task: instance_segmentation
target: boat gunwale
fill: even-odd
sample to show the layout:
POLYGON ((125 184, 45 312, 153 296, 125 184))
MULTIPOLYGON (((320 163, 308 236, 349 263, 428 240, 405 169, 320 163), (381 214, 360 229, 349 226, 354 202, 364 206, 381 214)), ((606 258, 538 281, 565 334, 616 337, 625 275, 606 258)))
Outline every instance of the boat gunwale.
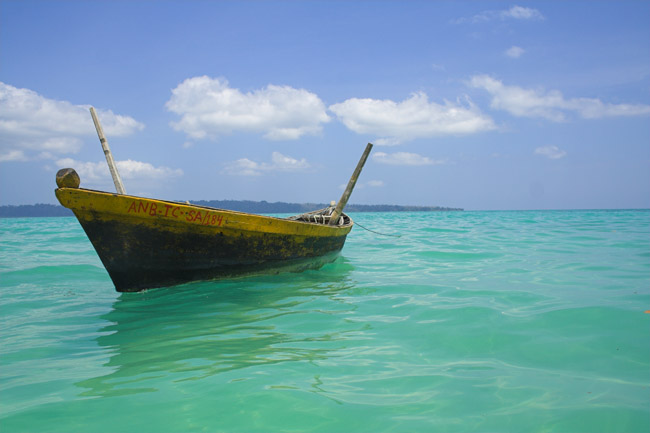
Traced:
MULTIPOLYGON (((136 217, 136 215, 129 215, 122 211, 104 212, 91 209, 85 209, 80 206, 66 206, 59 197, 58 192, 81 192, 93 196, 95 195, 106 199, 114 198, 140 200, 157 203, 161 203, 186 208, 200 209, 250 218, 255 218, 263 220, 271 220, 284 223, 303 225, 311 227, 316 227, 325 229, 330 232, 341 230, 349 232, 354 224, 353 220, 348 216, 344 214, 348 219, 348 223, 340 225, 331 225, 295 219, 292 219, 301 214, 288 217, 281 217, 224 209, 177 201, 168 200, 137 196, 128 194, 121 194, 85 188, 81 188, 62 187, 56 189, 55 192, 60 203, 65 207, 72 210, 79 219, 77 212, 83 213, 94 212, 100 212, 115 215, 123 215, 131 217, 136 217)), ((183 223, 188 221, 177 221, 183 223)), ((313 213, 319 210, 314 210, 313 213)))

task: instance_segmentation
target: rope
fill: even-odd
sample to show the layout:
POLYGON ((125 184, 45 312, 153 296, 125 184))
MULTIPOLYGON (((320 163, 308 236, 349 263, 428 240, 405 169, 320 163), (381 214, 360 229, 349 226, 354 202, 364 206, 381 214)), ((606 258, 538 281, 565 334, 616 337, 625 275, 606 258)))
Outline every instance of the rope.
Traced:
POLYGON ((357 225, 365 230, 366 230, 373 233, 384 236, 396 237, 398 238, 402 236, 400 235, 389 234, 377 232, 367 228, 355 221, 354 224, 357 225))

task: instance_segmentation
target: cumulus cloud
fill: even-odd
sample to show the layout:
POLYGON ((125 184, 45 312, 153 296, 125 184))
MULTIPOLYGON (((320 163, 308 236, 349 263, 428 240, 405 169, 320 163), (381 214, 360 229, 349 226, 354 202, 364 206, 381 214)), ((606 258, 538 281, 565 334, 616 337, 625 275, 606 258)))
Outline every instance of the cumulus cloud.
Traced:
POLYGON ((466 17, 460 18, 454 21, 456 24, 469 23, 473 24, 499 20, 499 21, 512 20, 544 20, 545 18, 539 10, 515 5, 508 9, 500 10, 490 10, 484 11, 470 17, 466 17))
POLYGON ((471 101, 467 100, 465 105, 445 101, 444 105, 429 102, 427 95, 423 91, 412 95, 401 103, 390 100, 364 99, 352 98, 329 107, 345 125, 349 129, 360 134, 371 134, 381 138, 375 142, 383 145, 397 144, 418 138, 459 134, 470 134, 495 128, 492 119, 484 115, 480 111, 471 101))
POLYGON ((507 50, 505 51, 505 55, 512 58, 518 58, 522 56, 525 52, 526 51, 522 48, 517 46, 512 46, 507 50))
MULTIPOLYGON (((87 105, 74 105, 66 101, 49 99, 29 89, 19 88, 0 82, 0 160, 26 160, 47 155, 77 153, 83 145, 83 140, 96 134, 87 105)), ((109 110, 97 110, 105 132, 109 136, 126 136, 145 127, 131 117, 116 114, 109 110)))
POLYGON ((428 157, 414 153, 404 152, 398 152, 390 154, 383 152, 375 152, 372 157, 375 162, 384 164, 395 165, 417 166, 428 165, 438 165, 445 164, 447 160, 434 160, 428 157))
POLYGON ((534 153, 551 159, 558 159, 562 158, 566 156, 566 152, 553 145, 541 147, 536 148, 534 153))
POLYGON ((231 175, 252 176, 259 176, 265 173, 276 171, 285 172, 301 172, 311 167, 309 163, 304 158, 299 160, 282 154, 278 152, 272 152, 271 162, 259 162, 253 161, 247 158, 243 158, 226 164, 222 173, 231 175))
POLYGON ((521 87, 504 85, 501 81, 486 75, 473 76, 468 84, 472 87, 482 89, 488 92, 492 96, 491 107, 500 110, 504 110, 517 117, 529 117, 534 118, 539 117, 558 122, 566 120, 568 113, 573 113, 583 118, 588 119, 619 116, 636 116, 650 114, 650 106, 641 104, 613 104, 605 103, 595 98, 575 98, 567 99, 557 90, 546 91, 542 89, 526 89, 521 87))
MULTIPOLYGON (((157 168, 151 164, 146 162, 129 160, 115 161, 120 175, 125 180, 129 180, 140 181, 144 180, 151 181, 159 181, 176 178, 183 175, 182 169, 174 169, 162 166, 157 168)), ((113 181, 109 171, 106 161, 92 162, 88 162, 78 161, 71 158, 63 158, 56 161, 56 165, 60 168, 72 167, 77 171, 84 184, 97 185, 103 185, 113 181)))
POLYGON ((180 120, 171 124, 174 129, 185 133, 192 139, 216 139, 220 136, 239 131, 262 133, 268 140, 290 140, 297 139, 304 135, 317 134, 322 131, 322 124, 330 121, 323 103, 318 96, 303 89, 297 89, 287 86, 270 85, 252 92, 244 93, 238 89, 230 87, 228 81, 222 78, 213 78, 202 76, 187 79, 172 90, 172 96, 165 106, 168 110, 181 116, 180 120))

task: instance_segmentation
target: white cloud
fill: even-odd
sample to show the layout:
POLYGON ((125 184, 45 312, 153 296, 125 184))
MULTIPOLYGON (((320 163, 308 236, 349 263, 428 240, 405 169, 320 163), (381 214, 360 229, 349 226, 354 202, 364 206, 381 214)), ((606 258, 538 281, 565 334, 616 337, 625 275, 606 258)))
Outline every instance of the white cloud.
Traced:
POLYGON ((17 150, 10 150, 0 154, 0 162, 13 161, 26 161, 27 159, 23 151, 17 150))
POLYGON ((121 175, 126 179, 146 178, 149 179, 163 179, 183 176, 183 171, 180 169, 174 169, 163 166, 159 167, 156 167, 149 163, 137 161, 134 161, 129 159, 122 161, 116 161, 117 167, 121 175))
POLYGON ((299 160, 282 154, 278 152, 273 152, 271 162, 256 162, 247 158, 243 158, 226 164, 223 173, 230 175, 253 176, 259 176, 266 172, 280 171, 283 172, 299 172, 310 168, 310 164, 304 158, 299 160))
POLYGON ((500 81, 486 75, 473 76, 468 84, 472 87, 483 89, 492 95, 491 107, 495 109, 504 110, 515 116, 532 118, 539 117, 558 122, 566 120, 566 113, 574 113, 586 119, 619 116, 636 116, 650 114, 650 106, 639 104, 608 104, 594 98, 577 98, 565 99, 561 92, 554 90, 547 91, 540 89, 527 89, 516 86, 507 86, 500 81))
POLYGON ((522 48, 517 46, 512 46, 507 50, 505 51, 505 55, 512 58, 518 58, 522 56, 525 52, 526 51, 522 48))
POLYGON ((383 152, 375 152, 372 157, 375 162, 384 164, 395 165, 415 166, 428 165, 438 165, 445 164, 447 160, 434 160, 428 157, 414 153, 404 152, 398 152, 390 154, 383 152))
POLYGON ((310 166, 304 158, 300 160, 295 159, 291 157, 283 155, 278 152, 272 152, 272 161, 270 169, 278 171, 300 171, 309 168, 310 166))
POLYGON ((531 20, 543 20, 544 16, 536 9, 529 8, 516 5, 507 10, 503 10, 498 12, 498 16, 502 19, 508 19, 531 20))
POLYGON ((249 176, 257 176, 261 175, 262 168, 260 168, 261 164, 251 160, 247 158, 243 158, 232 162, 227 163, 223 171, 224 174, 234 175, 249 176))
MULTIPOLYGON (((379 180, 369 180, 371 181, 363 182, 358 182, 355 186, 355 190, 359 190, 367 188, 373 188, 382 187, 386 184, 383 181, 379 180)), ((347 186, 347 184, 341 184, 337 187, 341 190, 345 190, 347 186)))
MULTIPOLYGON (((29 89, 19 88, 0 82, 0 152, 4 155, 22 156, 12 160, 27 160, 43 152, 54 154, 76 153, 82 148, 84 138, 96 136, 88 105, 74 105, 66 101, 49 99, 29 89)), ((118 115, 109 110, 98 110, 98 115, 107 136, 125 136, 144 128, 144 125, 127 116, 118 115)))
POLYGON ((353 98, 328 107, 351 130, 360 134, 371 134, 381 137, 376 143, 385 145, 396 144, 418 138, 458 134, 469 134, 494 129, 494 125, 492 119, 482 114, 478 108, 467 99, 465 106, 447 101, 443 105, 428 101, 426 93, 419 92, 411 95, 411 97, 401 102, 395 102, 391 100, 382 100, 353 98))
MULTIPOLYGON (((120 175, 124 180, 140 181, 144 180, 151 181, 159 181, 179 177, 183 175, 182 169, 172 169, 164 166, 156 167, 149 163, 131 160, 116 161, 117 168, 120 175)), ((56 161, 56 165, 60 168, 73 168, 76 170, 84 184, 97 185, 109 184, 112 180, 106 161, 90 162, 77 161, 71 158, 63 158, 56 161)))
POLYGON ((539 147, 535 149, 535 154, 539 155, 544 156, 550 159, 558 159, 562 158, 566 156, 566 152, 553 145, 548 145, 550 146, 539 147))
POLYGON ((187 79, 173 90, 171 98, 166 104, 167 109, 181 116, 180 120, 172 123, 172 127, 176 130, 185 132, 191 139, 215 138, 236 131, 245 131, 263 133, 265 138, 272 140, 292 140, 308 134, 319 134, 322 130, 321 124, 330 121, 323 103, 318 96, 303 89, 297 89, 287 86, 268 85, 264 88, 243 94, 239 89, 231 88, 226 79, 202 76, 187 79))
POLYGON ((543 20, 545 19, 543 15, 539 10, 515 5, 509 9, 501 10, 489 10, 481 12, 468 18, 466 17, 455 20, 454 23, 458 24, 467 23, 471 23, 473 24, 498 20, 504 21, 507 20, 543 20))

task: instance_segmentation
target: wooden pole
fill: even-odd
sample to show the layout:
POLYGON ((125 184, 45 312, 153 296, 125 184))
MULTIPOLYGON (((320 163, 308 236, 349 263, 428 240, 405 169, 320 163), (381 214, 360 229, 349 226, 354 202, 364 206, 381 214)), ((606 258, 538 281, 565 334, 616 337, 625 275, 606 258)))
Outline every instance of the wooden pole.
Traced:
POLYGON ((109 167, 110 172, 112 177, 118 194, 124 195, 126 193, 116 165, 111 152, 106 138, 105 138, 103 130, 95 111, 94 107, 90 107, 90 111, 97 133, 109 167))
POLYGON ((329 225, 338 225, 338 220, 345 207, 354 188, 358 178, 365 163, 368 157, 373 146, 373 143, 368 143, 356 168, 352 176, 349 181, 347 186, 345 190, 331 215, 329 225))

